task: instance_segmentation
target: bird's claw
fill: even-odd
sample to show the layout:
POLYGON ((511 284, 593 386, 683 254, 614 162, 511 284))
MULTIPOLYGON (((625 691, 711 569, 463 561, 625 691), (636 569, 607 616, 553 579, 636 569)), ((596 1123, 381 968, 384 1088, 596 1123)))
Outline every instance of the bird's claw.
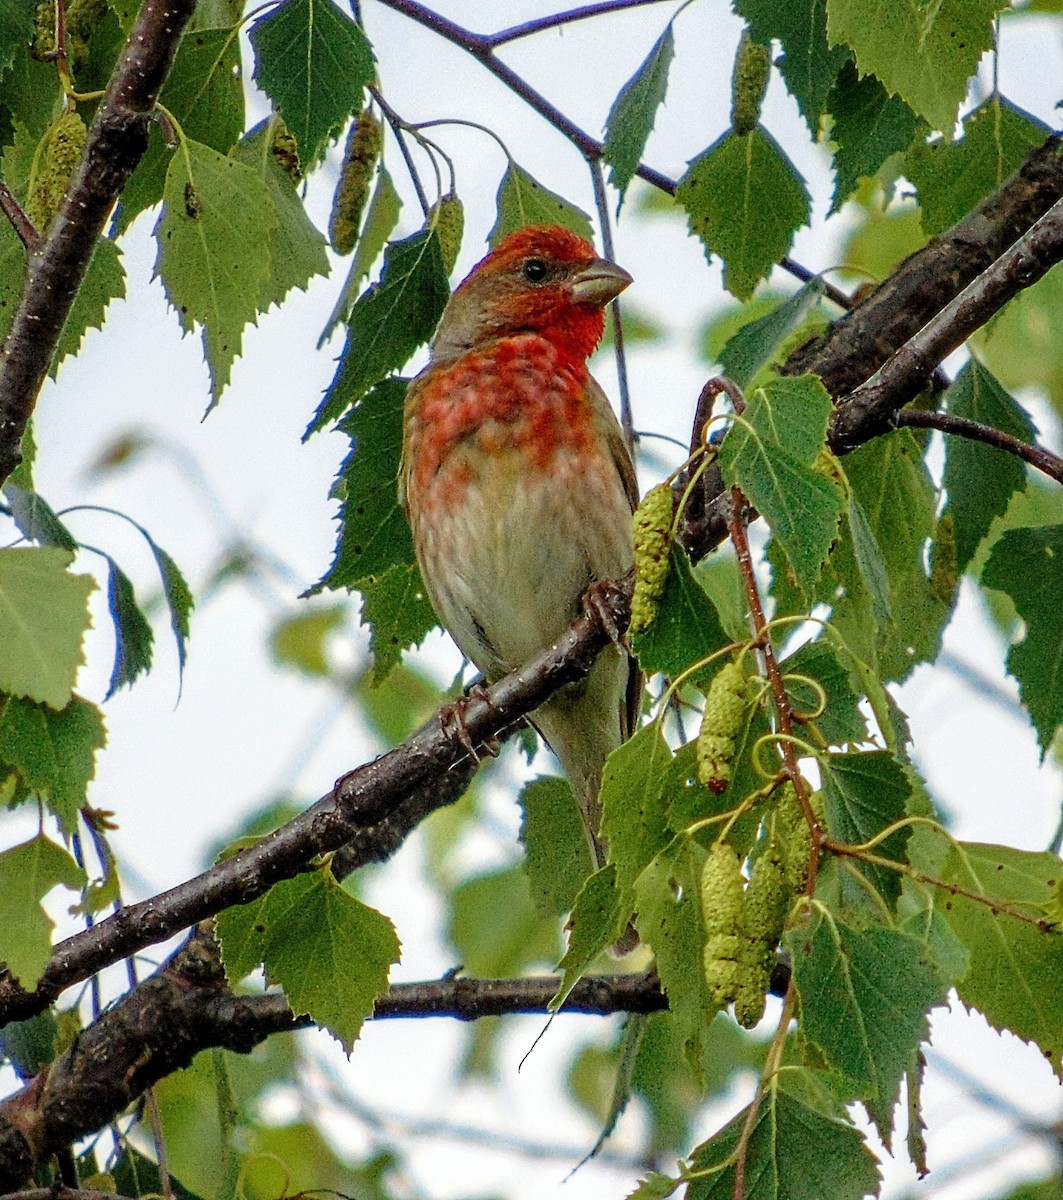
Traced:
POLYGON ((623 643, 623 636, 617 622, 614 610, 617 593, 616 585, 610 580, 598 580, 591 583, 583 595, 582 600, 583 610, 592 618, 598 621, 612 642, 617 648, 626 650, 623 643))
POLYGON ((488 737, 483 739, 478 749, 468 731, 466 716, 470 704, 475 700, 489 703, 486 685, 478 682, 472 685, 469 690, 441 709, 439 715, 440 728, 446 736, 455 740, 478 762, 482 760, 484 754, 496 758, 500 751, 500 745, 496 737, 488 737))

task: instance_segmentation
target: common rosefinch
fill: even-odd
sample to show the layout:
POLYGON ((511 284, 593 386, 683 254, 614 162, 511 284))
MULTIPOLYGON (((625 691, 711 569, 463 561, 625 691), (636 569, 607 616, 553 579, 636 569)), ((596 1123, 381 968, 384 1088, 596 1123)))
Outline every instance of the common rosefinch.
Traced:
MULTIPOLYGON (((533 227, 512 234, 476 266, 448 302, 432 344, 429 365, 410 384, 406 403, 400 495, 411 525, 417 559, 436 613, 466 656, 493 682, 552 643, 578 614, 589 584, 622 576, 632 567, 631 514, 638 500, 634 469, 618 423, 600 386, 589 374, 586 360, 602 337, 605 305, 631 283, 631 277, 578 236, 558 227, 533 227)), ((641 687, 633 664, 621 647, 609 646, 583 681, 562 689, 533 713, 533 723, 560 761, 572 785, 600 865, 605 855, 597 836, 600 819, 598 795, 605 758, 632 732, 641 687)))

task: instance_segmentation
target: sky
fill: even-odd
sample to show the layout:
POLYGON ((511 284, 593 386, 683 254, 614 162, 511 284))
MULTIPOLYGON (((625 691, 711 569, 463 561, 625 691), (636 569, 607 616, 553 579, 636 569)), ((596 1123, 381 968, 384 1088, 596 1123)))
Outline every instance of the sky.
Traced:
MULTIPOLYGON (((347 446, 342 434, 323 433, 302 444, 302 433, 334 371, 341 340, 315 345, 345 275, 344 262, 248 330, 231 386, 207 417, 208 381, 198 336, 184 337, 153 275, 152 213, 140 218, 122 247, 130 294, 42 394, 37 414, 38 488, 55 508, 88 503, 113 507, 137 519, 176 558, 196 591, 234 534, 249 538, 277 561, 269 580, 223 589, 197 607, 183 683, 163 623, 156 623, 157 669, 106 704, 110 744, 101 758, 91 803, 120 814, 114 845, 129 864, 127 899, 181 882, 264 800, 283 792, 314 800, 345 771, 384 749, 342 698, 273 665, 263 649, 270 627, 328 567, 336 533, 328 489, 347 446), (103 448, 133 430, 147 435, 155 449, 142 461, 102 476, 91 471, 103 448)), ((596 1137, 594 1123, 556 1091, 556 1078, 575 1044, 609 1039, 606 1021, 559 1018, 520 1072, 517 1067, 544 1022, 525 1017, 506 1022, 498 1085, 453 1086, 465 1030, 442 1021, 369 1024, 349 1063, 322 1033, 308 1034, 319 1096, 336 1083, 401 1137, 413 1195, 619 1200, 633 1187, 634 1169, 601 1160, 564 1179, 596 1137), (545 1159, 498 1149, 514 1136, 563 1151, 545 1159), (464 1139, 409 1130, 438 1120, 479 1132, 464 1139)), ((931 1070, 924 1098, 933 1173, 917 1194, 948 1200, 976 1200, 996 1194, 1005 1182, 1049 1169, 1040 1142, 1016 1135, 1013 1108, 1049 1122, 1059 1114, 1058 1086, 1037 1052, 993 1031, 955 1002, 935 1016, 931 1070), (973 1174, 951 1175, 957 1162, 1007 1149, 973 1174), (958 1063, 1000 1101, 978 1099, 956 1073, 958 1063)), ((1041 767, 1030 726, 948 670, 920 668, 898 696, 912 723, 921 769, 960 837, 1037 849, 1048 846, 1060 816, 1059 774, 1041 767)), ((658 345, 631 347, 628 366, 637 428, 685 437, 707 367, 695 350, 705 316, 724 303, 719 274, 678 220, 639 218, 630 203, 615 231, 616 258, 636 279, 625 300, 667 328, 658 345)), ((491 123, 527 171, 592 212, 589 176, 577 152, 466 55, 371 0, 362 7, 388 101, 409 121, 446 115, 491 123)), ((663 4, 571 26, 506 48, 504 58, 596 137, 616 92, 641 61, 677 5, 663 4)), ((674 176, 724 129, 738 23, 722 0, 706 0, 680 15, 669 93, 646 155, 654 167, 674 176)), ((439 905, 421 878, 424 847, 416 835, 385 870, 375 871, 368 897, 394 919, 405 949, 395 979, 435 978, 455 963, 441 938, 439 905)), ((816 271, 836 264, 848 217, 821 225, 831 196, 826 153, 811 148, 793 103, 774 77, 764 109, 764 124, 793 155, 814 196, 815 220, 797 238, 792 255, 816 271)), ((455 281, 485 252, 504 155, 485 133, 455 126, 434 133, 456 163, 467 228, 455 281)), ((1059 64, 1058 26, 1032 23, 1020 37, 1006 26, 1000 72, 1003 93, 1058 128, 1056 80, 1031 79, 1029 56, 1059 64)), ((461 849, 470 872, 517 859, 516 756, 508 757, 491 791, 491 822, 461 849)), ((945 648, 1010 695, 1001 642, 966 585, 945 648)), ((112 515, 83 511, 68 518, 78 539, 105 547, 150 595, 152 561, 139 537, 112 515)), ((476 30, 550 12, 550 4, 453 0, 437 8, 476 30)), ((100 595, 80 690, 101 700, 110 673, 111 635, 100 595)), ((360 1155, 375 1144, 372 1123, 337 1111, 328 1122, 339 1146, 360 1155)), ((454 646, 436 634, 417 659, 447 682, 461 665, 454 646)), ((331 161, 311 182, 308 203, 320 227, 326 224, 336 164, 331 161)), ((904 1196, 914 1180, 900 1148, 897 1161, 884 1157, 885 1196, 904 1196)), ((720 1126, 752 1093, 748 1078, 702 1122, 699 1137, 720 1126)), ((612 1146, 621 1157, 636 1144, 640 1115, 634 1110, 622 1120, 612 1146)), ((416 203, 404 182, 403 234, 421 225, 416 203)), ((614 365, 602 354, 594 368, 610 396, 617 396, 614 365)), ((353 665, 363 660, 365 641, 353 636, 336 647, 353 665)), ((657 459, 639 467, 644 489, 667 472, 657 459)), ((1059 432, 1043 407, 1036 408, 1051 445, 1059 432)), ((87 555, 78 567, 100 571, 87 555)))

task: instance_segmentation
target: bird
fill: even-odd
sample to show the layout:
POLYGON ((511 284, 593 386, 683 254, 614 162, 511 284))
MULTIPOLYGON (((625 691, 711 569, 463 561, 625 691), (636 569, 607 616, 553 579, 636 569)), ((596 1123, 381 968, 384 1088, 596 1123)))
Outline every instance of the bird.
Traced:
MULTIPOLYGON (((410 523, 417 562, 436 614, 464 655, 492 683, 553 643, 580 613, 589 584, 624 577, 633 567, 631 517, 639 499, 634 467, 619 421, 586 364, 604 330, 604 307, 633 281, 626 270, 597 254, 589 241, 559 226, 527 226, 508 235, 477 264, 449 298, 430 346, 428 365, 407 386, 398 497, 410 523)), ((641 695, 641 676, 626 650, 614 638, 582 681, 564 687, 534 711, 530 719, 566 773, 582 816, 596 867, 604 866, 608 849, 600 834, 599 794, 605 758, 633 733, 641 695)))

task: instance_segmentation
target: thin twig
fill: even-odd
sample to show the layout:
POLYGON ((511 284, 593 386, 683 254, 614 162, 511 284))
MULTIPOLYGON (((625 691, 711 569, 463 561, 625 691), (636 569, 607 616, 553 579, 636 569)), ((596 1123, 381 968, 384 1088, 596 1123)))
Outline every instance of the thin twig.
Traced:
POLYGON ((819 852, 824 834, 812 808, 807 784, 801 772, 794 746, 793 723, 793 709, 774 651, 752 562, 744 514, 747 501, 739 488, 731 487, 731 509, 728 519, 729 534, 735 549, 758 648, 763 656, 766 671, 773 695, 779 732, 783 735, 778 740, 784 763, 803 813, 812 834, 813 848, 810 858, 807 891, 811 896, 815 889, 819 852))
MULTIPOLYGON (((604 144, 588 134, 494 53, 496 35, 476 33, 451 21, 414 0, 378 0, 384 6, 413 20, 467 52, 577 147, 586 158, 594 160, 603 157, 604 144)), ((675 195, 678 183, 666 175, 640 163, 634 172, 642 179, 670 195, 675 195)), ((802 281, 810 280, 816 274, 787 256, 779 260, 779 266, 802 281)), ((844 308, 850 307, 851 301, 843 292, 829 284, 824 284, 825 294, 844 308)))
MULTIPOLYGON (((619 298, 615 298, 609 306, 613 345, 617 374, 621 425, 629 451, 633 453, 636 440, 624 348, 623 329, 619 298)), ((603 250, 606 258, 615 260, 612 227, 600 159, 588 159, 602 239, 603 250)))
POLYGON ((600 2, 530 20, 486 36, 486 40, 493 49, 503 44, 585 19, 659 3, 663 0, 600 0, 600 2))
POLYGON ((1063 458, 1039 446, 1030 444, 1002 431, 967 418, 936 411, 927 411, 905 408, 896 414, 893 424, 900 427, 914 427, 930 429, 980 442, 1015 455, 1044 473, 1057 482, 1063 483, 1063 458))
POLYGON ((39 241, 39 233, 4 181, 0 178, 0 209, 8 219, 25 247, 32 252, 39 241))

